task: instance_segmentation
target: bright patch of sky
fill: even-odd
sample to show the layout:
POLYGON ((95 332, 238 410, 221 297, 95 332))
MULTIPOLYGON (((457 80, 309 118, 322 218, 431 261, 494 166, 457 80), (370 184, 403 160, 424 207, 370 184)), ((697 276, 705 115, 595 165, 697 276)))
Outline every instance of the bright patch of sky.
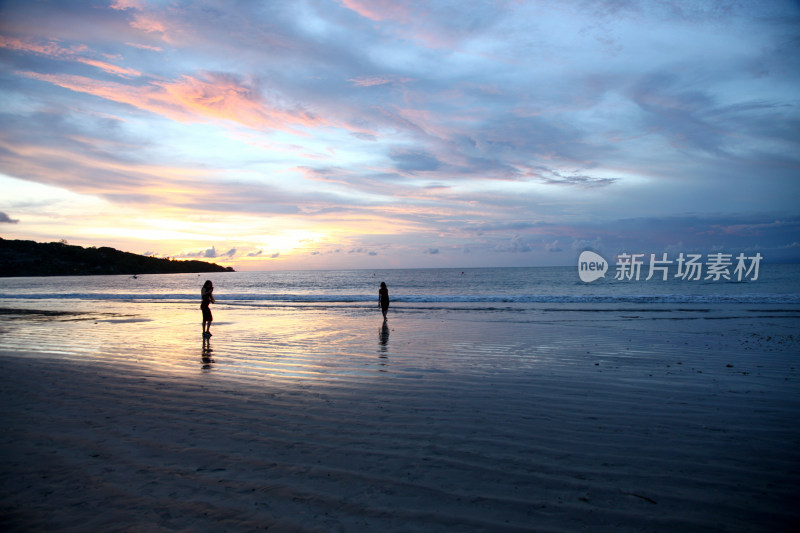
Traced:
POLYGON ((800 97, 800 8, 794 1, 760 3, 672 1, 368 2, 364 0, 269 2, 90 0, 46 4, 16 0, 0 6, 0 170, 0 234, 4 238, 67 239, 76 244, 103 245, 173 257, 211 257, 238 268, 293 268, 573 264, 581 245, 602 246, 601 253, 651 251, 665 241, 710 250, 760 249, 768 260, 798 261, 800 179, 800 97))

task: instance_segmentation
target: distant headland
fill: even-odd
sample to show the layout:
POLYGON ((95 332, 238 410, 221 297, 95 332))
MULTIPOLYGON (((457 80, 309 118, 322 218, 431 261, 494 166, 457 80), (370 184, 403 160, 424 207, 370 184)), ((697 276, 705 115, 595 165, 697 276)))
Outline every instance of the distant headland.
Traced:
POLYGON ((197 260, 175 260, 140 255, 121 251, 108 247, 95 247, 85 248, 61 242, 40 243, 24 240, 7 240, 0 238, 0 277, 73 275, 158 274, 220 272, 234 272, 232 268, 197 260))

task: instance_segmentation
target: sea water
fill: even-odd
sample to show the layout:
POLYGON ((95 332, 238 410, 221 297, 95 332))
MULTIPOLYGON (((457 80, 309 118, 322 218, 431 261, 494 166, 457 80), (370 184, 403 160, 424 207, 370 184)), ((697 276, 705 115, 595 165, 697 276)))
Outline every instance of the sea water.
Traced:
POLYGON ((519 306, 542 304, 712 304, 800 304, 800 265, 775 264, 762 266, 758 279, 741 281, 703 279, 694 281, 671 277, 664 281, 660 277, 616 280, 612 273, 591 283, 581 282, 574 267, 362 270, 251 272, 122 276, 89 276, 0 278, 0 304, 12 308, 15 302, 37 303, 41 307, 56 301, 70 301, 77 305, 103 301, 198 302, 200 288, 206 279, 213 280, 217 302, 230 304, 295 306, 317 305, 373 308, 381 281, 387 283, 393 305, 463 308, 469 306, 480 308, 513 304, 519 306))
POLYGON ((524 372, 531 366, 582 368, 599 362, 680 357, 684 362, 704 359, 709 348, 724 354, 742 353, 756 343, 759 350, 780 350, 787 355, 800 347, 800 265, 762 265, 758 279, 739 282, 728 280, 616 279, 612 272, 590 284, 580 280, 577 267, 291 271, 153 275, 0 278, 0 351, 37 353, 110 364, 120 368, 166 369, 171 372, 211 371, 218 375, 266 378, 348 380, 357 375, 387 372, 391 367, 392 375, 419 378, 429 372, 494 372, 501 368, 524 372), (210 343, 200 335, 200 289, 207 278, 215 285, 213 337, 210 343), (384 324, 378 306, 379 283, 386 282, 391 298, 388 326, 384 324))

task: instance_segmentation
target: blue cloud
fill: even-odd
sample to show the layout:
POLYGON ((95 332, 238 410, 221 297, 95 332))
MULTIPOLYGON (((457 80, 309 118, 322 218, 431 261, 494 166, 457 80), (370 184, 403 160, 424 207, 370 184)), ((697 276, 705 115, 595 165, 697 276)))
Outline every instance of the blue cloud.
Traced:
POLYGON ((19 220, 15 219, 13 219, 8 215, 4 212, 0 212, 0 223, 4 223, 15 224, 19 223, 19 220))
MULTIPOLYGON (((793 3, 579 2, 541 3, 475 3, 454 9, 450 3, 272 3, 269 8, 241 1, 222 7, 206 3, 131 3, 123 10, 85 0, 52 4, 12 0, 0 6, 3 33, 0 81, 0 174, 147 213, 178 213, 192 221, 211 215, 220 223, 210 241, 228 243, 224 258, 253 247, 242 240, 241 217, 322 234, 329 228, 349 228, 318 255, 331 258, 333 249, 349 251, 352 265, 377 252, 403 261, 423 250, 471 250, 470 261, 499 256, 505 265, 567 257, 577 242, 598 242, 612 249, 659 249, 664 246, 759 248, 784 261, 796 256, 800 155, 796 90, 800 83, 796 44, 800 39, 800 7, 793 3)), ((23 229, 27 220, 45 220, 49 212, 31 205, 23 191, 5 191, 0 208, 23 219, 8 229, 23 229)), ((87 212, 86 225, 108 219, 87 212)), ((218 257, 214 246, 197 256, 218 257)), ((0 224, 16 220, 0 212, 0 224)), ((56 236, 61 227, 44 225, 56 236)))

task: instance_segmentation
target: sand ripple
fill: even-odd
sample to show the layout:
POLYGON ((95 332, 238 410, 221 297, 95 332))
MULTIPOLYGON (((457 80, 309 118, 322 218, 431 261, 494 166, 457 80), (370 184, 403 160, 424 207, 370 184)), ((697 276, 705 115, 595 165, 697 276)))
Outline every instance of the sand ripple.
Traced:
POLYGON ((96 316, 9 320, 2 322, 0 398, 6 411, 2 441, 2 522, 4 530, 371 531, 783 531, 798 519, 796 477, 800 460, 796 422, 800 409, 795 340, 786 321, 735 323, 712 330, 616 321, 614 327, 512 322, 486 316, 479 320, 448 316, 393 315, 386 333, 373 313, 319 311, 252 316, 232 309, 205 348, 193 312, 157 314, 141 321, 96 316))

